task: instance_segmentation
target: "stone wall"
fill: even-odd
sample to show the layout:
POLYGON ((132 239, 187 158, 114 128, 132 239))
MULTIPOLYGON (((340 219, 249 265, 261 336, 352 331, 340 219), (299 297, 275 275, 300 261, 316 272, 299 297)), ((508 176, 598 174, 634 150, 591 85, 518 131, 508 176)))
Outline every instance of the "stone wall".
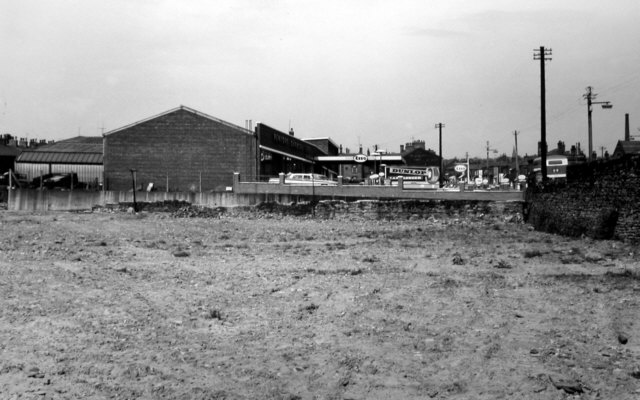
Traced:
MULTIPOLYGON (((361 200, 350 202, 339 200, 324 200, 316 202, 308 202, 285 204, 267 202, 252 206, 232 207, 210 207, 194 205, 184 202, 166 202, 155 204, 145 204, 143 210, 149 211, 168 211, 178 217, 208 217, 224 215, 241 215, 255 217, 283 217, 290 216, 323 219, 362 220, 430 220, 454 222, 470 222, 474 221, 507 222, 518 223, 523 222, 523 202, 474 201, 418 200, 361 200)), ((121 211, 125 210, 130 204, 121 203, 118 207, 121 211)))
POLYGON ((617 239, 629 242, 640 242, 640 156, 602 162, 595 162, 573 167, 568 170, 566 183, 553 181, 546 185, 529 185, 526 195, 525 219, 538 230, 570 236, 585 236, 598 239, 617 239))

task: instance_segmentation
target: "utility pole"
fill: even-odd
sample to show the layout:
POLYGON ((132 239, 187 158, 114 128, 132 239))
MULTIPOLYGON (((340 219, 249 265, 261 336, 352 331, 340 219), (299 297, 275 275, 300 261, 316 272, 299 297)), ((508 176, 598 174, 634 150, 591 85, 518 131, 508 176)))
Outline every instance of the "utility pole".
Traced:
POLYGON ((601 104, 603 109, 610 109, 613 107, 609 101, 599 102, 592 101, 596 98, 597 94, 592 92, 592 88, 593 87, 589 86, 586 88, 587 92, 582 96, 587 100, 588 112, 588 152, 587 160, 591 161, 593 158, 592 135, 592 104, 601 104))
POLYGON ((518 150, 518 146, 517 137, 519 133, 516 129, 514 132, 515 142, 515 153, 516 151, 515 158, 516 176, 519 176, 519 169, 518 150))
POLYGON ((436 123, 435 128, 439 129, 439 149, 440 165, 439 182, 439 186, 442 187, 443 185, 444 170, 443 166, 442 147, 442 129, 445 125, 442 123, 436 123))
POLYGON ((541 169, 543 182, 547 180, 547 165, 546 161, 547 157, 546 128, 546 104, 545 91, 545 60, 551 60, 552 49, 547 49, 543 46, 540 46, 539 49, 534 49, 534 60, 540 60, 541 80, 541 169))

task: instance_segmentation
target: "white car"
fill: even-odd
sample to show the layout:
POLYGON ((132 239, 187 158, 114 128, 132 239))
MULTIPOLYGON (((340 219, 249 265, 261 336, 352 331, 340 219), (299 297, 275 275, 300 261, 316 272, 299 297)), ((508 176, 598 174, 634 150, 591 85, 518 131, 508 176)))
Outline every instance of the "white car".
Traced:
MULTIPOLYGON (((337 182, 334 181, 325 176, 320 174, 304 173, 290 173, 285 175, 285 179, 284 183, 287 184, 307 186, 336 186, 337 182)), ((279 183, 279 178, 270 178, 268 183, 279 183)))

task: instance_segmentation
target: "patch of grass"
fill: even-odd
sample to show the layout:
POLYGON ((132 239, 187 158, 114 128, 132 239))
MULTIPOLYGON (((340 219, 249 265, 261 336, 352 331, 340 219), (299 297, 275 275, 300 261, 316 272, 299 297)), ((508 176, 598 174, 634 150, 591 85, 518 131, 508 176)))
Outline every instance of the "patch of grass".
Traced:
POLYGON ((543 253, 539 250, 535 249, 533 250, 526 250, 523 255, 525 259, 526 258, 529 258, 542 257, 543 253))
POLYGON ((454 253, 452 261, 454 265, 464 265, 466 262, 459 253, 454 253))
POLYGON ((500 269, 512 269, 513 267, 507 261, 503 260, 499 260, 494 267, 500 269))
POLYGON ((221 311, 217 309, 210 309, 205 313, 204 318, 207 319, 211 320, 215 319, 216 320, 222 321, 225 319, 224 318, 221 311))
POLYGON ((326 248, 327 246, 327 250, 342 250, 346 249, 346 245, 344 243, 338 242, 330 242, 325 244, 326 248))

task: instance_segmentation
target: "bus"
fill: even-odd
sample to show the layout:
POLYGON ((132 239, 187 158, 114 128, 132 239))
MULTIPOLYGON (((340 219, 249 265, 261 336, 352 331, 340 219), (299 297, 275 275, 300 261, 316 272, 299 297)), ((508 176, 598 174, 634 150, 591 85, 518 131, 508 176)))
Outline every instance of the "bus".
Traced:
MULTIPOLYGON (((548 155, 546 159, 547 169, 547 177, 550 179, 566 179, 567 175, 568 157, 564 155, 548 155)), ((533 172, 535 173, 537 182, 542 180, 541 159, 540 157, 534 159, 533 164, 533 172)))

